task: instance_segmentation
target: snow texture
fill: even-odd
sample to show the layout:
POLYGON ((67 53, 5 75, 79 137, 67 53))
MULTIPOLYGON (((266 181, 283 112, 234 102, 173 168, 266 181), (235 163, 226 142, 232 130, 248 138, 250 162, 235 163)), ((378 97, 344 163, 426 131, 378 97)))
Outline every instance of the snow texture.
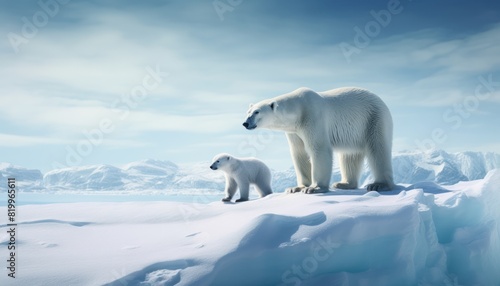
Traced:
MULTIPOLYGON (((177 193, 181 191, 185 193, 200 194, 209 190, 223 192, 225 182, 223 174, 209 169, 209 162, 200 163, 192 165, 177 165, 169 161, 149 160, 130 163, 120 168, 107 165, 98 165, 58 169, 47 172, 43 175, 39 170, 31 170, 0 162, 0 175, 4 178, 15 175, 18 182, 22 183, 20 190, 30 192, 77 191, 123 191, 147 193, 160 191, 164 192, 177 193)), ((411 184, 423 181, 433 181, 439 184, 450 185, 463 181, 475 180, 483 178, 489 170, 500 168, 500 154, 491 153, 467 152, 450 154, 443 151, 433 151, 431 152, 405 152, 394 154, 393 159, 394 178, 397 184, 411 184)), ((273 171, 272 187, 275 192, 283 192, 286 188, 296 185, 295 169, 291 168, 283 171, 273 171)), ((361 176, 361 186, 373 182, 367 167, 361 176)), ((331 182, 340 181, 340 170, 335 164, 331 182)), ((6 186, 0 184, 0 191, 6 191, 6 186)))
MULTIPOLYGON (((310 195, 300 194, 273 194, 265 198, 238 204, 226 204, 219 202, 204 204, 165 202, 79 203, 21 206, 18 213, 18 276, 15 280, 1 274, 0 285, 399 285, 500 285, 500 169, 489 172, 484 179, 443 186, 430 182, 420 182, 389 193, 366 192, 361 189, 349 191, 335 190, 325 194, 310 195)), ((6 224, 0 227, 0 257, 7 257, 6 224)), ((6 207, 0 207, 0 213, 6 213, 6 207)), ((142 166, 135 171, 144 171, 142 166)))

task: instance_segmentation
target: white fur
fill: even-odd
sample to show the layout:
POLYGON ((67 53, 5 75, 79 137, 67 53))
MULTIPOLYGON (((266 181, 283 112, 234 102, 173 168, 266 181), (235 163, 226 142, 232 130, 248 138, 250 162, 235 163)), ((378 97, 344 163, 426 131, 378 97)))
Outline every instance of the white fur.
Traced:
POLYGON ((238 188, 240 192, 240 199, 236 200, 236 202, 244 201, 248 200, 250 185, 254 185, 261 198, 272 193, 271 184, 271 173, 268 167, 261 161, 255 158, 237 158, 227 154, 220 154, 215 156, 211 165, 210 168, 214 170, 221 170, 224 172, 226 179, 226 183, 225 192, 226 196, 222 201, 231 201, 238 188))
POLYGON ((339 153, 342 181, 334 184, 333 187, 345 189, 357 188, 364 157, 368 160, 375 182, 367 186, 368 190, 385 190, 390 189, 394 186, 393 181, 391 156, 392 146, 392 131, 393 127, 391 114, 384 102, 376 95, 364 89, 356 88, 340 88, 322 92, 315 92, 306 88, 300 88, 290 93, 262 101, 250 107, 244 126, 248 129, 262 128, 285 131, 288 139, 297 177, 297 186, 286 191, 291 192, 303 191, 307 193, 322 192, 328 191, 332 169, 333 154, 334 150, 339 153))

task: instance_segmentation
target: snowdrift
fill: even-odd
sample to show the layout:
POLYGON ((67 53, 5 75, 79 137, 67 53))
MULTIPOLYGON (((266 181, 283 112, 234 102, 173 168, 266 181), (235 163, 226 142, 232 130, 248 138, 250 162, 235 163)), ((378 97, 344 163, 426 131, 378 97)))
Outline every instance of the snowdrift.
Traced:
MULTIPOLYGON (((83 203, 21 206, 18 213, 19 269, 17 279, 12 279, 2 274, 0 285, 500 285, 500 169, 488 173, 484 179, 444 187, 431 183, 418 183, 390 193, 339 190, 317 195, 291 194, 275 194, 262 199, 239 204, 225 204, 218 202, 207 204, 162 202, 106 203, 83 203)), ((1 257, 6 257, 7 238, 4 224, 1 231, 1 257)), ((0 213, 7 213, 2 206, 0 213)))

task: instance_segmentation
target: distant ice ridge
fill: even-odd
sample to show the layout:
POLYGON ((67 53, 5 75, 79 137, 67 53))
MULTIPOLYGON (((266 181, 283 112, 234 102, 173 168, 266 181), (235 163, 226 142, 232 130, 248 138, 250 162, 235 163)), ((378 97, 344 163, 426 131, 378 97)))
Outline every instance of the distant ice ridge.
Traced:
MULTIPOLYGON (((43 174, 38 170, 32 170, 4 163, 0 163, 0 175, 4 177, 15 176, 21 191, 101 191, 164 192, 169 193, 183 192, 200 193, 208 190, 222 192, 224 188, 224 178, 222 173, 210 170, 208 162, 189 165, 178 165, 169 161, 155 160, 150 159, 127 164, 121 167, 106 165, 97 165, 65 168, 53 170, 43 174)), ((468 152, 450 153, 440 150, 429 152, 401 152, 393 155, 393 165, 395 182, 399 184, 412 184, 423 181, 431 181, 444 185, 450 185, 462 181, 476 180, 484 177, 488 171, 500 167, 500 155, 495 153, 468 152)), ((273 190, 280 193, 286 188, 296 184, 295 173, 293 167, 282 171, 273 171, 273 190)), ((366 167, 361 176, 361 185, 371 182, 370 171, 366 167)), ((335 163, 332 175, 332 182, 340 180, 340 170, 335 163)), ((0 191, 6 191, 6 186, 0 185, 0 191)))
POLYGON ((18 188, 27 191, 40 191, 45 189, 43 179, 43 175, 40 170, 22 168, 8 163, 0 163, 0 178, 4 184, 0 184, 0 191, 6 191, 7 189, 6 183, 8 178, 15 178, 18 188))

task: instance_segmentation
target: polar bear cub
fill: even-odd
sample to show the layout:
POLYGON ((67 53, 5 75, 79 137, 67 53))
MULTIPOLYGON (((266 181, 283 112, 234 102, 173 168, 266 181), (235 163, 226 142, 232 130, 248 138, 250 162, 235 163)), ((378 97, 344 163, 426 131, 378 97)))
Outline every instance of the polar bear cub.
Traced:
POLYGON ((221 200, 225 202, 231 201, 231 200, 239 187, 240 193, 240 199, 236 200, 236 202, 241 202, 249 200, 249 191, 250 185, 254 185, 261 198, 272 193, 271 184, 271 173, 268 167, 261 161, 255 158, 238 158, 234 157, 229 154, 223 153, 215 156, 210 167, 213 170, 220 170, 224 172, 226 180, 225 193, 226 197, 221 200))

